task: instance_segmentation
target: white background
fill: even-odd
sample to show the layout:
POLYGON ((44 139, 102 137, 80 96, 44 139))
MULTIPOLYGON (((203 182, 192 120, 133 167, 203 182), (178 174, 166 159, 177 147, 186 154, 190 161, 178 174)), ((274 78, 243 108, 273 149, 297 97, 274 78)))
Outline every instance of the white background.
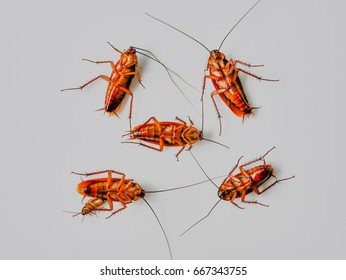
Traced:
MULTIPOLYGON (((121 119, 95 111, 103 106, 106 84, 101 80, 81 91, 60 93, 63 88, 79 86, 97 75, 110 73, 110 65, 96 65, 80 60, 84 58, 95 60, 118 60, 119 55, 106 44, 107 40, 123 51, 132 45, 150 50, 193 85, 201 87, 208 53, 196 43, 145 15, 146 11, 193 35, 211 49, 217 48, 225 35, 255 1, 118 1, 52 1, 10 1, 1 8, 1 118, 1 218, 0 259, 168 259, 169 255, 163 235, 151 211, 143 201, 130 204, 126 210, 107 220, 102 213, 98 217, 73 217, 62 210, 79 212, 82 207, 81 196, 74 190, 81 179, 70 173, 111 169, 121 171, 142 185, 145 190, 158 190, 197 182, 206 179, 188 152, 183 152, 178 163, 175 158, 178 148, 167 149, 160 153, 135 145, 121 144, 123 134, 129 129, 127 118, 129 106, 128 100, 119 114, 121 119)), ((174 259, 346 259, 345 189, 343 175, 345 152, 344 108, 346 99, 344 91, 345 40, 344 33, 346 4, 342 1, 279 1, 263 0, 232 33, 221 49, 228 57, 266 66, 253 71, 267 78, 279 78, 279 83, 259 82, 245 75, 241 76, 244 88, 252 105, 260 107, 251 118, 242 122, 219 100, 218 104, 223 116, 223 135, 218 137, 218 121, 208 94, 205 100, 205 136, 230 146, 229 150, 208 142, 197 143, 191 150, 210 177, 228 173, 242 154, 248 161, 263 154, 274 145, 276 149, 267 156, 267 161, 273 165, 279 178, 295 175, 295 179, 282 183, 258 198, 260 202, 270 204, 269 208, 245 204, 246 210, 240 210, 228 203, 222 201, 209 217, 183 237, 178 236, 188 227, 208 212, 217 200, 216 188, 209 184, 174 192, 147 195, 147 199, 158 215, 168 235, 174 259)), ((175 116, 193 119, 197 127, 201 128, 201 117, 185 100, 170 81, 162 67, 140 55, 139 69, 145 89, 134 82, 131 88, 134 92, 133 124, 141 124, 153 115, 160 120, 174 120, 175 116)), ((188 98, 199 107, 199 94, 183 85, 188 98)), ((208 80, 207 92, 214 90, 208 80)))

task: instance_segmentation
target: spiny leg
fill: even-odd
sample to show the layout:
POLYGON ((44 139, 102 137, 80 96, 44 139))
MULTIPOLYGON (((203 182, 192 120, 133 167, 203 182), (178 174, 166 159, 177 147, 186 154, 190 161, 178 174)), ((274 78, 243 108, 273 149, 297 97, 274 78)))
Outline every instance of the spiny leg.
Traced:
POLYGON ((161 152, 163 151, 163 145, 162 148, 160 144, 160 148, 158 148, 145 144, 141 142, 133 142, 125 141, 120 143, 136 144, 140 146, 143 146, 147 148, 155 150, 161 152))
POLYGON ((84 58, 81 60, 89 62, 96 64, 111 64, 111 66, 114 72, 115 70, 115 65, 113 61, 96 61, 88 59, 84 59, 84 58))
POLYGON ((240 206, 236 203, 233 201, 237 198, 238 194, 237 192, 234 192, 232 196, 229 200, 225 200, 228 201, 230 201, 232 204, 238 208, 243 210, 244 208, 240 206))
POLYGON ((274 145, 273 147, 262 156, 258 158, 248 162, 242 165, 240 168, 242 168, 258 161, 263 161, 263 162, 266 166, 265 156, 267 156, 272 150, 276 148, 274 145))
MULTIPOLYGON (((201 100, 202 104, 202 110, 204 110, 204 108, 203 101, 206 84, 206 79, 208 78, 212 80, 218 81, 222 78, 216 76, 210 75, 205 75, 204 78, 203 83, 201 100)), ((213 96, 214 90, 211 94, 212 101, 216 110, 217 115, 219 120, 219 135, 221 135, 222 129, 221 119, 221 115, 213 96)), ((203 130, 204 120, 203 118, 202 123, 202 132, 203 130)), ((204 113, 204 112, 202 112, 203 116, 204 119, 204 113)), ((207 68, 205 71, 206 71, 209 69, 207 68)))
POLYGON ((83 85, 79 87, 72 88, 68 88, 61 90, 61 92, 71 90, 81 90, 88 85, 93 82, 101 78, 107 81, 108 82, 110 82, 110 78, 108 76, 102 75, 100 75, 96 77, 89 81, 83 85))
POLYGON ((139 72, 135 71, 136 72, 128 72, 122 75, 125 76, 127 76, 134 75, 132 76, 136 75, 137 77, 138 82, 140 83, 143 88, 144 88, 146 87, 142 84, 141 79, 141 77, 139 72))
POLYGON ((108 219, 117 213, 125 209, 126 209, 126 203, 125 206, 113 212, 108 216, 105 218, 108 219))
POLYGON ((253 204, 257 204, 265 207, 269 207, 269 205, 265 204, 263 204, 257 201, 258 200, 252 201, 243 200, 242 202, 244 203, 253 204))
POLYGON ((227 181, 226 180, 228 179, 229 176, 230 178, 232 174, 239 165, 240 162, 243 157, 242 155, 238 160, 236 164, 229 173, 225 180, 224 181, 223 183, 227 181))
POLYGON ((253 65, 249 63, 244 62, 239 60, 234 60, 230 59, 227 63, 224 68, 226 69, 229 68, 230 70, 228 74, 232 74, 231 73, 234 69, 237 63, 248 67, 261 67, 265 66, 263 64, 259 65, 253 65))
MULTIPOLYGON (((176 115, 176 120, 180 121, 182 124, 186 125, 186 122, 178 117, 176 115)), ((190 119, 190 121, 191 121, 191 120, 190 119)))
POLYGON ((238 208, 243 210, 244 209, 246 208, 240 206, 236 203, 234 201, 230 201, 232 204, 238 208))
MULTIPOLYGON (((203 101, 205 91, 206 83, 206 79, 210 77, 208 75, 204 75, 203 83, 202 88, 201 101, 203 101)), ((203 71, 205 72, 209 69, 208 68, 203 71)))
POLYGON ((274 145, 270 150, 269 150, 262 156, 261 157, 262 161, 263 159, 264 164, 266 164, 265 160, 265 156, 269 154, 272 150, 276 148, 274 145))
POLYGON ((242 168, 249 165, 254 163, 258 161, 263 161, 265 165, 265 161, 264 158, 271 150, 275 148, 274 146, 272 149, 268 151, 265 155, 250 161, 240 166, 240 168, 242 168))
POLYGON ((130 130, 132 130, 132 116, 133 100, 133 95, 132 91, 131 91, 128 89, 124 87, 119 85, 118 87, 117 85, 118 89, 119 89, 123 91, 130 96, 130 102, 129 117, 128 116, 129 120, 130 130))
POLYGON ((234 83, 234 80, 237 77, 239 71, 244 73, 257 79, 260 81, 263 80, 263 81, 267 81, 276 82, 280 80, 276 79, 268 79, 258 76, 240 68, 237 68, 236 65, 238 63, 248 67, 260 67, 264 65, 252 65, 248 63, 243 62, 238 60, 234 60, 230 59, 224 68, 229 67, 228 75, 231 75, 234 70, 235 74, 235 77, 232 78, 234 78, 233 81, 234 83))
POLYGON ((244 189, 244 191, 242 193, 241 200, 243 203, 252 204, 257 204, 265 207, 269 207, 269 205, 266 205, 259 202, 255 200, 256 201, 245 200, 245 197, 247 193, 246 194, 246 189, 244 189))
POLYGON ((259 194, 262 194, 263 193, 278 183, 283 181, 295 178, 295 176, 294 175, 290 177, 282 179, 277 179, 274 175, 272 176, 276 178, 276 180, 274 182, 267 187, 261 191, 259 191, 259 194))
POLYGON ((89 176, 101 174, 110 172, 113 173, 123 176, 125 176, 125 174, 124 173, 113 170, 102 170, 100 171, 93 172, 87 173, 83 173, 73 172, 70 173, 83 176, 89 176))
MULTIPOLYGON (((180 153, 184 150, 185 146, 184 144, 182 147, 176 155, 177 161, 179 161, 179 157, 180 153)), ((190 149, 192 148, 191 146, 190 149)))
POLYGON ((263 78, 245 70, 238 68, 234 68, 235 70, 243 73, 255 78, 260 81, 265 81, 276 82, 280 80, 276 79, 269 79, 263 78))
POLYGON ((217 115, 217 116, 219 120, 219 135, 221 135, 222 131, 222 124, 221 119, 222 117, 218 108, 215 100, 212 94, 211 97, 211 98, 215 108, 217 115))
POLYGON ((241 64, 248 67, 262 67, 265 65, 261 64, 260 65, 256 64, 251 64, 243 61, 237 60, 233 60, 234 64, 234 65, 238 63, 239 64, 241 64))

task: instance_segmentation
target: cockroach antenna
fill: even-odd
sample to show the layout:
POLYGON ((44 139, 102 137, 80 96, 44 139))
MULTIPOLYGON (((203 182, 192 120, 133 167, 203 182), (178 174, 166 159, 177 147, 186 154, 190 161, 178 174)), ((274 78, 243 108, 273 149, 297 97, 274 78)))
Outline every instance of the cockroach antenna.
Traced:
POLYGON ((170 256, 171 261, 173 259, 172 254, 172 253, 169 241, 165 231, 157 215, 151 206, 148 202, 143 196, 142 198, 151 210, 159 224, 162 231, 166 240, 166 241, 168 248, 170 256))
POLYGON ((243 19, 248 15, 251 11, 252 10, 262 1, 260 0, 258 1, 245 13, 231 29, 226 35, 220 44, 219 48, 218 49, 219 52, 221 48, 226 39, 229 35, 243 19))
POLYGON ((191 151, 189 151, 191 155, 197 164, 204 174, 213 185, 218 189, 219 189, 219 188, 208 175, 202 167, 196 158, 191 151))
POLYGON ((175 86, 178 90, 183 96, 188 103, 194 108, 196 112, 200 114, 200 113, 198 110, 186 95, 184 92, 175 81, 172 76, 173 73, 176 77, 177 77, 184 83, 196 91, 201 92, 189 83, 184 79, 177 73, 169 68, 158 59, 151 51, 141 48, 133 46, 132 47, 137 50, 137 54, 138 53, 162 65, 165 69, 170 79, 175 86), (139 51, 138 50, 144 51, 150 54, 150 55, 147 54, 139 51))
POLYGON ((214 205, 208 213, 207 215, 206 215, 196 222, 182 233, 180 236, 180 237, 186 233, 195 226, 201 222, 208 217, 211 213, 221 200, 220 198, 214 205))
POLYGON ((168 23, 153 16, 148 13, 145 13, 145 14, 154 19, 168 26, 184 35, 188 37, 196 42, 204 48, 210 53, 210 51, 206 46, 196 39, 188 34, 177 28, 169 24, 168 23))
MULTIPOLYGON (((173 191, 187 188, 194 187, 201 184, 208 182, 210 182, 210 179, 202 181, 195 183, 186 185, 178 187, 171 188, 158 190, 152 191, 146 191, 146 193, 157 193, 173 191)), ((211 180, 215 180, 217 179, 226 177, 228 175, 223 175, 219 176, 211 178, 211 180)))
MULTIPOLYGON (((224 37, 219 46, 218 49, 211 50, 198 40, 179 29, 155 17, 148 14, 147 15, 177 31, 196 42, 210 53, 205 71, 209 70, 210 73, 204 75, 201 100, 202 102, 202 119, 204 121, 204 107, 203 98, 207 79, 211 80, 215 89, 211 94, 211 98, 216 111, 219 123, 219 136, 222 132, 222 128, 221 115, 215 100, 217 94, 230 110, 238 117, 242 118, 242 122, 246 118, 244 117, 252 115, 252 110, 256 108, 252 106, 249 103, 238 74, 242 73, 255 78, 260 81, 264 81, 277 82, 277 79, 266 79, 251 73, 251 72, 236 66, 241 65, 247 67, 259 67, 264 65, 246 63, 240 60, 232 59, 227 59, 225 55, 220 50, 225 41, 231 33, 238 25, 262 0, 259 0, 242 16, 224 37)), ((204 125, 202 121, 202 131, 204 125)))

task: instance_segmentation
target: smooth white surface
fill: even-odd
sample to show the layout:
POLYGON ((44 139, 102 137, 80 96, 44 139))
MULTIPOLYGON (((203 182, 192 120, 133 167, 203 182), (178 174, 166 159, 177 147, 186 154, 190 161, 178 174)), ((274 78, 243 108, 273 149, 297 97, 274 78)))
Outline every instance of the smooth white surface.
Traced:
MULTIPOLYGON (((2 8, 0 27, 2 36, 0 75, 2 79, 0 120, 2 130, 0 159, 2 179, 0 259, 164 259, 169 257, 163 234, 150 210, 143 201, 130 204, 126 210, 108 220, 101 217, 73 218, 62 210, 80 211, 82 197, 74 191, 81 178, 70 173, 111 169, 122 171, 142 185, 145 190, 156 190, 198 182, 206 178, 187 152, 183 152, 178 163, 174 156, 179 149, 167 149, 161 153, 133 145, 121 144, 123 133, 128 130, 128 101, 120 113, 121 120, 94 111, 103 106, 106 82, 100 81, 79 92, 60 93, 61 89, 80 85, 98 75, 111 73, 109 65, 96 65, 80 60, 84 58, 95 60, 118 60, 119 56, 106 44, 107 40, 122 50, 132 45, 151 50, 164 62, 196 87, 201 87, 208 53, 193 41, 146 16, 147 12, 162 19, 196 37, 211 49, 217 48, 223 36, 256 1, 134 1, 130 3, 123 1, 58 1, 51 3, 36 1, 12 1, 2 8)), ((343 176, 345 149, 344 105, 346 100, 344 86, 345 44, 344 33, 346 4, 342 1, 281 1, 263 0, 232 33, 221 48, 226 56, 266 66, 252 71, 267 78, 279 78, 279 83, 259 82, 242 74, 243 86, 252 105, 262 107, 243 123, 219 100, 218 104, 223 117, 223 135, 219 137, 216 115, 208 93, 205 100, 205 136, 229 145, 230 151, 208 142, 197 143, 191 150, 211 177, 228 173, 242 154, 246 161, 258 157, 274 145, 278 148, 268 155, 267 160, 275 166, 279 178, 296 175, 295 179, 279 185, 257 199, 270 208, 245 204, 246 210, 240 210, 223 201, 206 220, 183 237, 178 236, 188 227, 208 212, 217 200, 216 189, 209 184, 181 191, 147 195, 147 199, 157 213, 168 235, 175 259, 346 259, 345 190, 343 176)), ((140 56, 144 89, 135 82, 131 88, 135 93, 133 123, 138 125, 154 115, 161 120, 173 120, 177 115, 186 120, 189 115, 201 127, 200 115, 185 101, 159 65, 140 56)), ((183 86, 188 97, 199 107, 199 94, 183 86)), ((213 91, 209 80, 206 92, 213 91)))

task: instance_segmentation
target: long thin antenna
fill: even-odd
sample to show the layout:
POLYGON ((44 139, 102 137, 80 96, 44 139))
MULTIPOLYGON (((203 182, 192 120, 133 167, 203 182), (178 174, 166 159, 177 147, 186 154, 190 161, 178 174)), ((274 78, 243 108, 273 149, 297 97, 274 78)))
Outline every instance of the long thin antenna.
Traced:
POLYGON ((276 178, 275 182, 274 182, 261 191, 260 194, 264 193, 266 191, 278 183, 283 182, 281 181, 289 180, 295 178, 295 175, 292 176, 287 178, 279 179, 278 179, 274 176, 276 178))
POLYGON ((212 180, 204 170, 195 157, 191 151, 189 151, 191 155, 197 164, 205 175, 214 186, 215 186, 218 190, 219 188, 212 180))
POLYGON ((145 13, 145 14, 154 19, 164 24, 181 33, 188 37, 196 42, 204 48, 210 53, 211 52, 206 46, 196 39, 186 33, 175 27, 165 22, 164 21, 157 18, 147 13, 145 13))
POLYGON ((201 137, 203 138, 200 139, 204 140, 217 144, 224 147, 228 149, 229 149, 231 148, 226 145, 210 139, 206 138, 201 137))
POLYGON ((204 93, 204 88, 201 96, 201 101, 202 105, 201 103, 202 117, 201 115, 202 119, 202 126, 201 131, 203 136, 204 126, 204 95, 203 97, 204 93))
POLYGON ((200 114, 200 113, 198 110, 189 99, 183 91, 174 80, 171 74, 171 73, 175 75, 182 81, 187 85, 193 89, 199 92, 199 90, 192 85, 190 84, 186 81, 177 73, 169 68, 160 61, 151 51, 144 49, 136 47, 132 47, 136 49, 136 50, 140 50, 145 51, 151 54, 153 57, 150 56, 144 53, 137 51, 138 53, 151 59, 162 65, 165 69, 169 77, 172 82, 183 96, 190 105, 200 114))
POLYGON ((83 213, 81 212, 77 212, 73 211, 63 210, 63 212, 69 213, 73 214, 72 218, 73 217, 77 216, 83 213))
POLYGON ((201 219, 196 222, 181 234, 180 236, 184 235, 186 233, 195 226, 209 216, 214 209, 221 200, 220 198, 211 209, 206 216, 202 217, 201 219))
MULTIPOLYGON (((187 185, 186 185, 179 187, 166 189, 154 191, 145 191, 145 193, 156 193, 172 191, 181 189, 193 187, 210 181, 209 179, 200 182, 187 185)), ((228 176, 226 175, 222 175, 220 176, 219 176, 211 178, 211 180, 214 180, 228 176)))
POLYGON ((189 86, 193 89, 199 92, 200 92, 199 90, 185 80, 177 73, 166 66, 150 51, 142 48, 131 46, 137 50, 140 50, 145 51, 151 54, 154 57, 150 57, 149 55, 136 51, 139 53, 157 62, 163 66, 166 70, 174 74, 175 75, 180 79, 187 85, 189 86))
POLYGON ((149 207, 156 218, 158 222, 165 237, 167 245, 169 250, 170 257, 171 261, 173 259, 170 245, 168 238, 158 217, 153 209, 150 204, 146 201, 144 197, 142 198, 149 207))
POLYGON ((223 44, 228 36, 235 28, 250 12, 254 7, 258 5, 261 0, 258 1, 244 14, 232 28, 226 35, 222 41, 218 49, 218 51, 220 50, 223 44))

